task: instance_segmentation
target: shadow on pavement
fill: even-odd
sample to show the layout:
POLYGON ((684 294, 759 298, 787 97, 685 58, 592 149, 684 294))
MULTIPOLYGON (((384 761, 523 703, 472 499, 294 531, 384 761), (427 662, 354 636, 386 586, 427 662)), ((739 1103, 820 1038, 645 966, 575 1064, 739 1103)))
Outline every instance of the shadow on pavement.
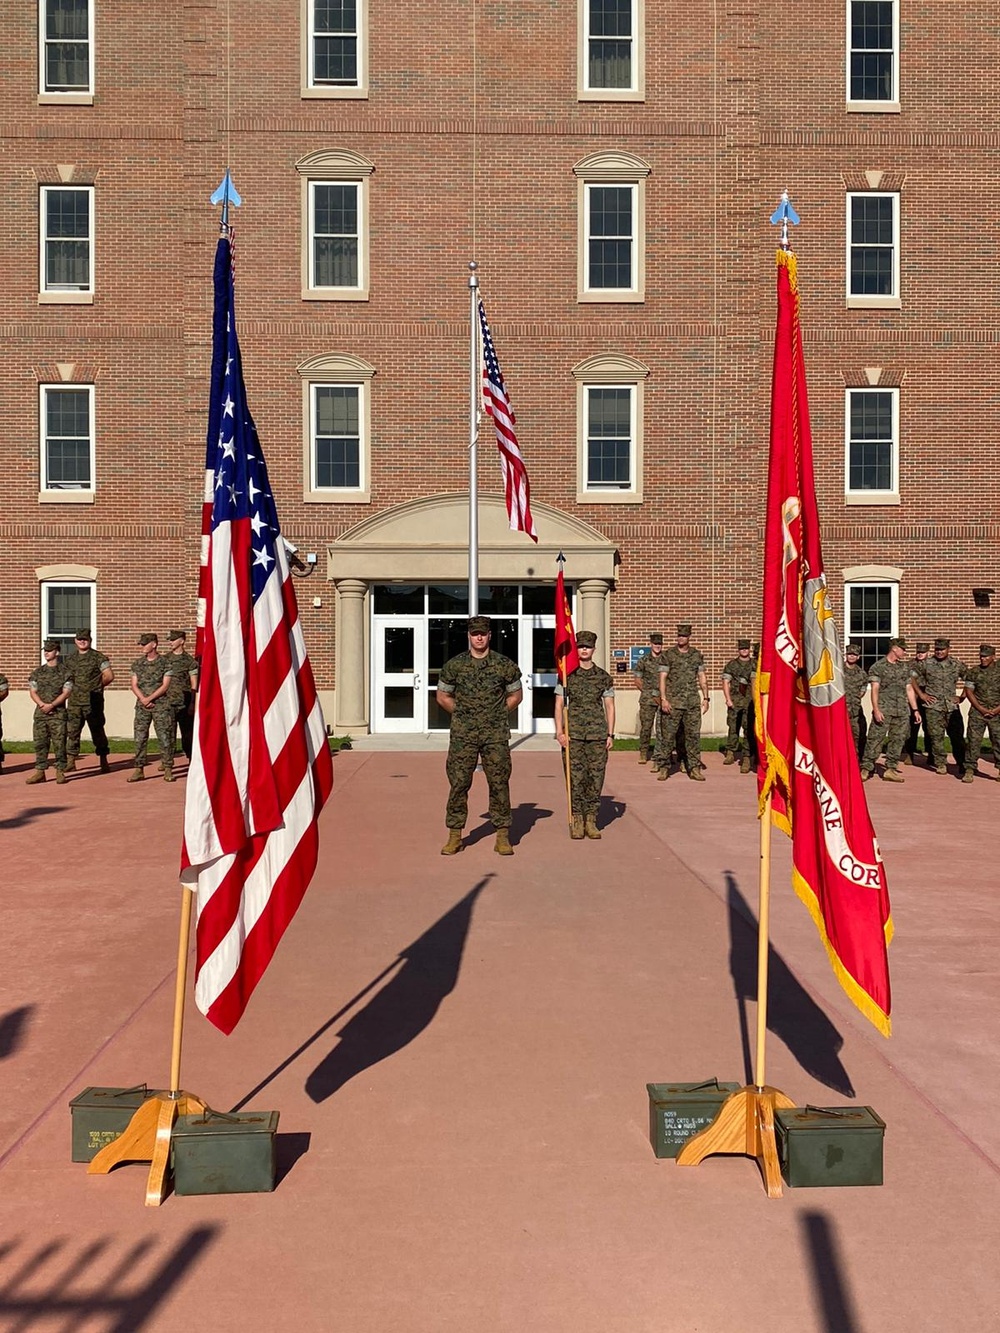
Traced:
POLYGON ((48 815, 64 812, 64 808, 59 806, 53 807, 38 806, 26 808, 17 815, 4 819, 0 819, 0 830, 14 828, 23 826, 48 815))
MULTIPOLYGON (((839 1057, 844 1037, 802 986, 773 946, 768 944, 768 989, 767 1028, 783 1041, 805 1072, 840 1094, 854 1096, 853 1084, 839 1057)), ((746 1080, 750 1084, 754 1073, 746 1005, 746 1000, 757 1001, 757 919, 740 891, 735 876, 725 871, 730 930, 730 969, 738 1006, 746 1080)))
POLYGON ((102 1320, 103 1333, 136 1333, 146 1325, 195 1263, 200 1262, 219 1228, 206 1226, 193 1229, 145 1278, 136 1271, 152 1257, 157 1243, 153 1238, 139 1241, 117 1259, 114 1254, 115 1240, 108 1238, 97 1240, 74 1253, 69 1242, 57 1240, 43 1246, 33 1253, 18 1255, 19 1242, 8 1244, 0 1256, 5 1266, 0 1278, 0 1325, 12 1332, 52 1326, 56 1318, 63 1333, 96 1326, 94 1320, 102 1320), (103 1267, 110 1260, 110 1271, 103 1267))
POLYGON ((275 1138, 275 1188, 277 1188, 293 1168, 296 1163, 309 1149, 311 1141, 311 1134, 307 1132, 294 1132, 292 1133, 276 1133, 275 1138))
POLYGON ((0 1059, 8 1058, 17 1052, 23 1042, 28 1022, 34 1009, 34 1005, 25 1005, 10 1011, 0 1018, 0 1059))
POLYGON ((406 1045, 428 1025, 444 998, 455 986, 474 903, 493 875, 489 874, 480 879, 469 893, 399 955, 231 1108, 231 1113, 239 1112, 326 1033, 360 1001, 395 971, 395 976, 339 1033, 342 1039, 309 1076, 305 1089, 315 1102, 323 1101, 352 1077, 406 1045), (405 1007, 411 1004, 418 1006, 411 1014, 405 1007))
POLYGON ((844 1274, 834 1231, 826 1215, 819 1212, 805 1212, 800 1217, 808 1250, 814 1290, 825 1333, 862 1333, 844 1274))

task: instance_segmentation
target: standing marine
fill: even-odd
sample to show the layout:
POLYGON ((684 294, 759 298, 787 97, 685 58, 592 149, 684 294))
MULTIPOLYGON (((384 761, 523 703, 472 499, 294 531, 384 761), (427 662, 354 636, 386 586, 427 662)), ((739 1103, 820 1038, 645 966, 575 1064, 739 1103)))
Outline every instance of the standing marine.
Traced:
POLYGON ((508 834, 512 820, 509 787, 511 772, 510 741, 510 717, 522 700, 521 672, 516 662, 490 649, 491 623, 489 616, 472 616, 467 623, 469 649, 448 660, 440 670, 436 696, 438 705, 451 715, 449 747, 446 769, 450 787, 446 810, 447 841, 441 849, 441 855, 453 855, 460 851, 468 812, 468 796, 477 764, 481 760, 489 791, 489 815, 496 833, 494 848, 499 855, 514 855, 508 834))
POLYGON ((703 655, 690 645, 691 623, 677 624, 676 644, 664 654, 664 667, 660 674, 660 702, 665 718, 662 737, 662 748, 655 758, 659 781, 670 777, 671 754, 678 737, 683 744, 688 774, 693 780, 704 781, 700 753, 701 719, 710 704, 703 655))
POLYGON ((746 774, 751 769, 750 746, 750 708, 753 698, 753 685, 756 672, 756 662, 750 657, 751 641, 747 638, 739 638, 737 642, 737 656, 726 663, 722 673, 722 684, 727 710, 727 738, 724 749, 724 766, 735 763, 740 746, 741 736, 746 745, 740 761, 740 772, 746 774))
POLYGON ((663 663, 663 633, 654 632, 649 635, 650 649, 639 658, 633 673, 639 685, 639 764, 646 764, 651 757, 654 749, 651 739, 654 727, 656 731, 656 749, 662 748, 663 715, 660 705, 659 678, 663 663))
MULTIPOLYGON (((926 706, 917 696, 917 710, 920 716, 911 718, 909 726, 909 735, 903 746, 902 761, 904 765, 912 765, 921 730, 924 737, 924 752, 929 766, 934 764, 931 740, 927 725, 926 706)), ((915 644, 914 659, 911 665, 911 672, 915 677, 930 652, 930 641, 920 641, 915 644)))
POLYGON ((131 783, 143 780, 147 751, 150 723, 154 725, 162 756, 164 781, 173 782, 173 763, 174 717, 172 708, 166 701, 171 675, 169 654, 161 657, 158 652, 158 637, 154 632, 140 635, 138 642, 145 654, 132 663, 130 683, 136 702, 134 716, 134 735, 135 745, 134 768, 127 781, 131 783))
POLYGON ((845 648, 844 685, 846 705, 856 752, 860 764, 864 752, 867 738, 867 723, 861 706, 869 684, 868 675, 860 661, 862 649, 858 642, 849 642, 845 648))
POLYGON ((926 731, 933 753, 934 771, 938 774, 946 774, 946 739, 950 737, 959 772, 964 768, 965 752, 964 730, 958 706, 958 696, 962 696, 967 668, 960 662, 950 656, 950 640, 943 637, 935 638, 933 656, 928 656, 915 672, 913 682, 917 698, 926 708, 926 731))
MULTIPOLYGON (((186 651, 186 634, 184 630, 172 629, 168 631, 168 650, 167 657, 170 673, 169 685, 165 698, 173 713, 176 727, 179 731, 184 754, 189 761, 192 755, 193 739, 194 702, 198 676, 198 661, 186 651)), ((174 753, 175 740, 172 734, 169 744, 170 754, 174 753)))
POLYGON ((31 674, 28 684, 30 696, 35 705, 33 720, 34 771, 26 780, 26 786, 45 782, 50 750, 54 758, 57 785, 67 782, 67 720, 66 701, 71 697, 72 683, 66 668, 60 659, 60 641, 50 637, 43 644, 44 664, 37 666, 31 674))
POLYGON ((84 724, 88 726, 98 759, 101 772, 110 772, 109 745, 105 728, 104 689, 114 681, 114 674, 108 659, 92 647, 92 637, 90 629, 79 629, 75 636, 75 652, 68 656, 65 663, 72 685, 67 711, 67 772, 74 771, 79 754, 82 729, 84 724))
POLYGON ((993 645, 984 643, 979 646, 979 666, 969 671, 965 678, 965 696, 970 705, 966 737, 964 782, 971 783, 977 771, 984 733, 988 728, 995 766, 994 778, 1000 781, 1000 664, 996 659, 996 650, 993 645))
POLYGON ((907 734, 908 720, 916 711, 916 700, 911 677, 911 664, 906 659, 907 648, 905 638, 892 638, 886 655, 875 662, 868 673, 871 690, 871 720, 861 767, 862 777, 866 781, 872 777, 879 754, 885 751, 886 765, 882 778, 886 781, 901 783, 906 781, 899 771, 902 746, 907 734))
POLYGON ((615 704, 613 680, 609 673, 592 661, 597 637, 592 631, 581 630, 575 635, 580 664, 567 678, 565 685, 560 681, 556 684, 555 713, 556 737, 565 754, 568 746, 571 815, 570 836, 576 840, 601 838, 597 817, 606 770, 607 756, 613 744, 615 723, 615 704))

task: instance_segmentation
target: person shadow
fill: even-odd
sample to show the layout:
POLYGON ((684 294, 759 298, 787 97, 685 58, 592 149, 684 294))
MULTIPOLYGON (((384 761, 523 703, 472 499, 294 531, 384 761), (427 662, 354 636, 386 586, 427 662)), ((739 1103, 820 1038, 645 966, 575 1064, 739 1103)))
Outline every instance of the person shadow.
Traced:
POLYGON ((9 1011, 0 1018, 0 1059, 5 1059, 15 1054, 23 1043, 29 1021, 36 1006, 29 1004, 9 1011))
MULTIPOLYGON (((512 809, 512 823, 508 832, 513 846, 517 846, 539 820, 552 817, 553 811, 529 802, 524 802, 512 809)), ((489 819, 489 810, 481 812, 480 818, 483 822, 469 833, 464 840, 467 848, 495 836, 496 831, 489 819)))
POLYGON ((443 1001, 457 985, 464 948, 476 901, 491 876, 486 876, 426 931, 397 955, 402 964, 380 990, 338 1031, 339 1043, 320 1061, 306 1079, 305 1091, 314 1103, 322 1103, 359 1074, 401 1050, 429 1027, 443 1001))
MULTIPOLYGON (((825 1013, 802 986, 781 956, 769 942, 767 1029, 781 1039, 806 1073, 842 1095, 854 1097, 855 1089, 839 1055, 843 1045, 843 1036, 825 1013)), ((730 970, 738 1007, 743 1055, 747 1085, 753 1081, 753 1065, 746 1001, 757 1001, 758 923, 733 874, 725 870, 730 936, 730 970)))
POLYGON ((597 822, 599 828, 603 828, 622 818, 626 811, 627 807, 625 802, 606 796, 602 795, 600 799, 597 822))

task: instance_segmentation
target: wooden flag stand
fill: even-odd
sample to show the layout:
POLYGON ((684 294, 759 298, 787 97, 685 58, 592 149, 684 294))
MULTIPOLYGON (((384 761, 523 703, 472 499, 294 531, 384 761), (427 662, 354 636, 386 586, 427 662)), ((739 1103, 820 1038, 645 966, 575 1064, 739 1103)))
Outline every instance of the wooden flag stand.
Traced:
POLYGON ((178 1116, 204 1113, 208 1106, 201 1099, 180 1089, 180 1067, 193 891, 183 886, 175 994, 170 1090, 156 1093, 143 1102, 122 1134, 99 1151, 88 1165, 88 1174, 108 1174, 116 1165, 128 1161, 150 1161, 145 1200, 146 1207, 158 1207, 166 1196, 172 1128, 178 1116))
POLYGON ((711 1124, 684 1145, 676 1159, 678 1165, 695 1166, 712 1154, 741 1154, 755 1158, 759 1164, 768 1198, 782 1197, 782 1187, 774 1124, 776 1110, 790 1108, 796 1104, 782 1092, 765 1084, 765 1051, 767 1016, 769 929, 771 802, 769 792, 760 821, 760 871, 758 937, 758 974, 755 1083, 728 1096, 711 1124))

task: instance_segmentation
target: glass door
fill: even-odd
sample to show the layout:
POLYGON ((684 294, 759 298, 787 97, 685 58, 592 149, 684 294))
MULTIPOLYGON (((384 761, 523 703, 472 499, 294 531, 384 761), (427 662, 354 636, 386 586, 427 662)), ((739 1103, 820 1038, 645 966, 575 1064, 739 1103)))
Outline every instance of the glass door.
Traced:
MULTIPOLYGON (((524 688, 518 729, 524 733, 554 735, 555 688, 557 681, 554 654, 555 619, 554 608, 554 586, 546 585, 525 585, 522 590, 522 607, 519 662, 524 688)), ((572 604, 573 588, 567 588, 567 596, 572 604)))
POLYGON ((375 617, 373 636, 374 641, 372 698, 373 731, 378 732, 427 732, 427 718, 426 665, 427 661, 426 622, 423 618, 375 617))

